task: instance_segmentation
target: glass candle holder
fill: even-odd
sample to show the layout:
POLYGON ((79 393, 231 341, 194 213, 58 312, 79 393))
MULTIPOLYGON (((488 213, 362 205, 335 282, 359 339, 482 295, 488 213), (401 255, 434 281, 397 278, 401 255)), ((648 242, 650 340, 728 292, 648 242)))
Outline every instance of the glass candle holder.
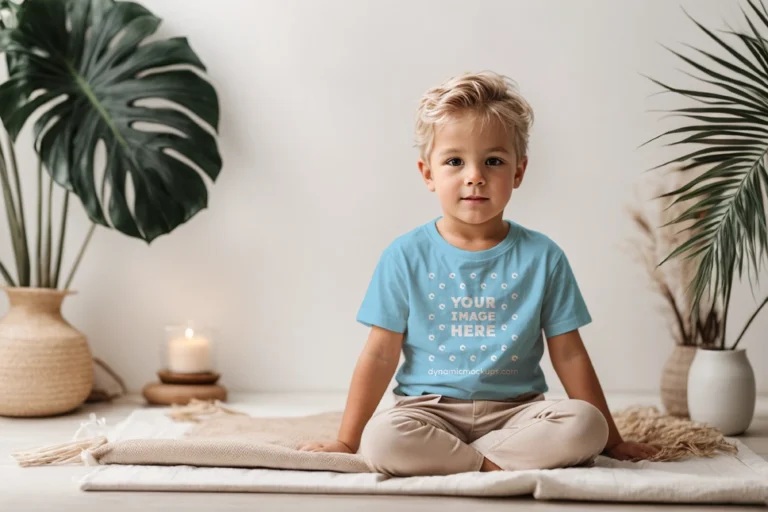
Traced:
POLYGON ((162 355, 163 367, 170 372, 189 374, 214 372, 216 364, 216 346, 213 328, 196 326, 190 323, 181 325, 169 326, 165 327, 165 336, 161 351, 162 355))

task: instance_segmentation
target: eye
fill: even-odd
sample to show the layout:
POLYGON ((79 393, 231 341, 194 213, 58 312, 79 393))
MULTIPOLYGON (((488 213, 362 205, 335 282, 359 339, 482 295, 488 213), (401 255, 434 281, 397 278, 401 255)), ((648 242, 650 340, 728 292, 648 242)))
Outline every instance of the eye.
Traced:
POLYGON ((495 166, 502 165, 504 162, 500 159, 495 157, 491 157, 486 161, 487 165, 495 166))
POLYGON ((446 164, 450 166, 456 166, 461 165, 461 159, 457 158, 454 157, 445 162, 447 163, 446 164))

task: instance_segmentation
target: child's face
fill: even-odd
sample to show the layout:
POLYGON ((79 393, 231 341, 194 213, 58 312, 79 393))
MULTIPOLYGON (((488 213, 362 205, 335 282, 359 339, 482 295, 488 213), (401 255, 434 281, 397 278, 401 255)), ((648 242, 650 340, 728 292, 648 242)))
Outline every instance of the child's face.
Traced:
POLYGON ((433 147, 428 163, 419 159, 418 166, 424 180, 430 190, 437 193, 444 215, 469 224, 479 224, 503 218, 503 211, 510 199, 513 190, 521 185, 527 164, 527 156, 518 162, 514 147, 513 134, 505 132, 502 124, 495 120, 480 130, 480 123, 467 114, 462 114, 437 128, 434 136, 433 147), (485 198, 478 200, 467 199, 473 195, 485 198))

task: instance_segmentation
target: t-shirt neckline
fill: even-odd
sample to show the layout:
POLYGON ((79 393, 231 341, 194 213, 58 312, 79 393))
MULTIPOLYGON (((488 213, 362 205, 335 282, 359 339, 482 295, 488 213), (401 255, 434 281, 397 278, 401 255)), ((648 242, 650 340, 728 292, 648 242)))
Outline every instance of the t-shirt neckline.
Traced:
POLYGON ((508 224, 509 228, 507 234, 503 240, 496 245, 490 248, 478 251, 471 251, 459 248, 451 244, 441 236, 436 226, 436 222, 444 216, 441 215, 432 220, 427 227, 427 231, 430 237, 438 246, 443 251, 461 259, 477 261, 491 259, 501 254, 511 248, 517 240, 516 233, 515 224, 507 219, 503 220, 508 224))

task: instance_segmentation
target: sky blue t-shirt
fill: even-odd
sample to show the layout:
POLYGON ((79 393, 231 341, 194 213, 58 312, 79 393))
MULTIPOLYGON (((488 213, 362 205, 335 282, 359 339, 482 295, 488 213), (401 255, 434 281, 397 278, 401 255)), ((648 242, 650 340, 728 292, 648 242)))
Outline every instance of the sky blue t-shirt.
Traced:
POLYGON ((504 240, 492 248, 479 251, 467 251, 451 245, 439 233, 435 224, 439 217, 397 238, 383 251, 357 315, 357 321, 369 327, 375 325, 404 335, 403 352, 405 360, 394 376, 398 384, 393 391, 400 395, 440 394, 448 397, 477 400, 502 400, 530 392, 547 392, 548 387, 539 364, 544 351, 543 334, 549 338, 577 329, 592 321, 568 260, 560 247, 545 235, 508 220, 509 230, 504 240))

